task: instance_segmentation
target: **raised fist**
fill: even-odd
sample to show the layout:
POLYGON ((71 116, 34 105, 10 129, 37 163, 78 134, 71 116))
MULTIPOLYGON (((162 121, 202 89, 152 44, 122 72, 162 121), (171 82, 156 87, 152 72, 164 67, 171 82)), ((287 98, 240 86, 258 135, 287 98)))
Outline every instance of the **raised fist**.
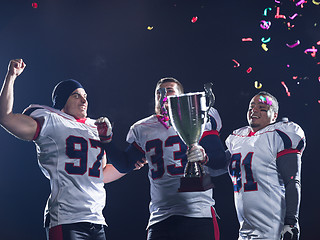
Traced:
POLYGON ((20 75, 23 71, 26 66, 26 65, 23 61, 22 59, 14 59, 16 60, 11 60, 8 67, 8 75, 11 75, 16 77, 20 75))

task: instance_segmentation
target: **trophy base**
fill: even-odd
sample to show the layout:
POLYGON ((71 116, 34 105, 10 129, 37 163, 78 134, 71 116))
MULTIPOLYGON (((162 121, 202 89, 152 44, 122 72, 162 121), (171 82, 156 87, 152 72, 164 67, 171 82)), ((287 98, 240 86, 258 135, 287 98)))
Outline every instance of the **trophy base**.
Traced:
POLYGON ((205 175, 198 177, 182 177, 180 180, 180 187, 178 190, 178 192, 192 192, 205 191, 214 187, 213 183, 211 182, 211 178, 209 174, 205 174, 205 175))

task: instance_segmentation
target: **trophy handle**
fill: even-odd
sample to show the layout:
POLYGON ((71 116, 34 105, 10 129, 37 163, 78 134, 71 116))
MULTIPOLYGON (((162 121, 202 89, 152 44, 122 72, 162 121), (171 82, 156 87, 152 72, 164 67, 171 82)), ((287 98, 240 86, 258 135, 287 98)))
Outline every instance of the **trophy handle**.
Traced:
POLYGON ((214 105, 215 101, 215 96, 212 91, 212 89, 213 83, 209 82, 209 83, 204 84, 204 86, 206 101, 207 108, 209 111, 210 107, 212 107, 214 105))

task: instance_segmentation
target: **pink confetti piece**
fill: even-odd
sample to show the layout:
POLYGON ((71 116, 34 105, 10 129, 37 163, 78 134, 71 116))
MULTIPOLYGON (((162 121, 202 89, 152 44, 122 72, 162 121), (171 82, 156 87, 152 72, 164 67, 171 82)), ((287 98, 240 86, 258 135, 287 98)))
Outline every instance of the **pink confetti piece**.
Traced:
POLYGON ((234 69, 235 68, 240 66, 240 62, 239 64, 235 59, 232 59, 232 62, 233 60, 236 65, 234 65, 234 69))
POLYGON ((304 52, 304 53, 311 52, 311 56, 315 58, 316 56, 316 52, 319 50, 315 49, 315 48, 313 45, 311 49, 306 49, 304 52))
POLYGON ((284 82, 282 81, 281 83, 284 87, 286 91, 288 97, 289 96, 291 95, 288 89, 288 88, 284 82))
POLYGON ((252 38, 242 38, 242 40, 243 42, 248 41, 253 41, 252 38))
POLYGON ((317 45, 320 45, 320 41, 319 42, 318 40, 317 45))
POLYGON ((297 5, 295 6, 298 6, 306 2, 304 1, 306 0, 301 0, 295 4, 297 5))
POLYGON ((246 72, 249 74, 252 70, 252 67, 249 67, 246 72))
POLYGON ((32 7, 36 9, 37 7, 38 9, 38 3, 34 2, 32 3, 32 7))
POLYGON ((299 39, 298 41, 297 39, 296 43, 292 44, 293 45, 286 44, 286 46, 290 47, 288 48, 293 48, 299 45, 300 43, 299 39))
POLYGON ((193 23, 197 22, 198 18, 197 16, 196 16, 192 18, 191 21, 193 23))
POLYGON ((293 78, 295 81, 298 77, 299 76, 293 76, 293 78))
POLYGON ((279 4, 281 2, 276 0, 274 1, 279 4))
POLYGON ((277 7, 277 9, 275 17, 277 19, 281 18, 285 19, 287 18, 283 15, 280 15, 280 7, 277 7))
POLYGON ((290 66, 288 63, 287 65, 288 69, 290 66))
POLYGON ((287 24, 288 28, 292 28, 296 25, 291 25, 290 21, 289 23, 288 21, 287 24))
POLYGON ((320 100, 318 100, 319 105, 320 104, 320 100))
POLYGON ((260 22, 260 26, 263 30, 264 29, 268 30, 269 29, 271 25, 271 21, 269 21, 261 20, 260 22))
POLYGON ((289 18, 293 20, 298 14, 296 12, 294 15, 290 17, 289 15, 289 18))

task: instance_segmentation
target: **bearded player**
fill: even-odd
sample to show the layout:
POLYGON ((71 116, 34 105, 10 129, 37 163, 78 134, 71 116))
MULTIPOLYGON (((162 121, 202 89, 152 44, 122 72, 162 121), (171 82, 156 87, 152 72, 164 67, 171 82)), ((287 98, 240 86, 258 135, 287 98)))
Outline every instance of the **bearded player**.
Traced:
POLYGON ((234 185, 234 198, 238 219, 240 224, 239 235, 239 240, 263 239, 267 240, 284 239, 299 239, 299 227, 298 220, 300 201, 300 193, 301 157, 306 144, 305 136, 303 131, 300 126, 295 123, 285 120, 280 122, 276 122, 278 114, 278 100, 268 92, 260 92, 251 99, 247 114, 248 126, 236 130, 226 139, 226 144, 231 155, 231 162, 229 166, 229 172, 234 185))

